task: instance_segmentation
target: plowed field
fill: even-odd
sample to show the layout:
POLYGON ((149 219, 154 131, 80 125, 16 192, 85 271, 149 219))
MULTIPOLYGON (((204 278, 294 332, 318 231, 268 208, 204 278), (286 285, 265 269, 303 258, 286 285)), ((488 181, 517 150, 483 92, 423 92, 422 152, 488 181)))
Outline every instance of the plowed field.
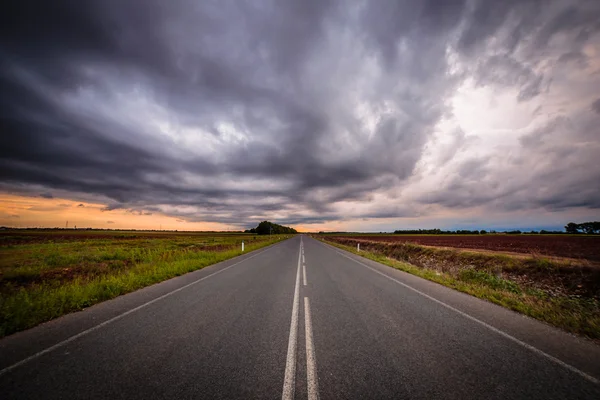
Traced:
POLYGON ((468 249, 477 249, 502 252, 511 252, 527 254, 532 254, 590 260, 596 262, 600 262, 600 236, 572 235, 503 235, 490 234, 486 235, 364 235, 347 235, 355 239, 383 242, 407 242, 429 246, 448 247, 468 249))

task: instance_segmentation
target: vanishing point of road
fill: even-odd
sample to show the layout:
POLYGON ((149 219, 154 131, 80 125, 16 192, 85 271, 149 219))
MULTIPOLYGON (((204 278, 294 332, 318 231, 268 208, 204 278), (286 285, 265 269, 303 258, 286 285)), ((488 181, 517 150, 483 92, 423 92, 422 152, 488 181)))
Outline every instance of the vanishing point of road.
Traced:
POLYGON ((359 399, 600 399, 600 346, 489 303, 362 258, 301 235, 291 239, 100 304, 0 340, 0 399, 13 399, 359 399))

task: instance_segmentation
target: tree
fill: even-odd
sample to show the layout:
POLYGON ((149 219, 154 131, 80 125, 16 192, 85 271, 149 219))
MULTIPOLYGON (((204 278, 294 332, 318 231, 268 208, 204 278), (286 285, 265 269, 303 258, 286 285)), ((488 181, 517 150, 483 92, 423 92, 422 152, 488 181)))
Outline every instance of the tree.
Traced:
POLYGON ((569 222, 565 227, 565 231, 568 233, 579 233, 579 224, 573 223, 574 222, 569 222))
POLYGON ((596 221, 592 221, 594 222, 585 222, 581 224, 579 224, 579 228, 585 232, 587 234, 589 234, 600 233, 600 222, 596 221))
POLYGON ((280 225, 267 221, 262 221, 254 230, 257 234, 261 235, 276 234, 294 234, 298 232, 293 228, 280 225))
POLYGON ((591 234, 594 233, 593 224, 592 222, 585 222, 581 224, 579 224, 579 227, 583 232, 587 234, 591 234))

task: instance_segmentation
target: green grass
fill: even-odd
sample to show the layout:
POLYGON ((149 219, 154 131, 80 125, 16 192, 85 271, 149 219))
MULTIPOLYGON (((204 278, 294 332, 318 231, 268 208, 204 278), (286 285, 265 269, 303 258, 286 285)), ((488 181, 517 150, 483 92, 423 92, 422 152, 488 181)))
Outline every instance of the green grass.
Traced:
POLYGON ((217 236, 176 234, 153 238, 141 236, 136 238, 127 235, 121 238, 108 237, 104 239, 74 240, 59 242, 49 242, 0 246, 0 337, 28 328, 71 312, 80 310, 102 301, 223 261, 241 254, 241 240, 245 241, 245 253, 275 243, 288 237, 283 235, 270 237, 234 234, 217 236))
MULTIPOLYGON (((338 243, 322 238, 318 238, 326 243, 369 259, 412 274, 494 303, 563 329, 569 332, 585 336, 596 341, 600 340, 600 302, 594 297, 551 296, 545 291, 521 285, 513 281, 503 278, 492 272, 499 265, 487 270, 480 270, 472 266, 460 269, 450 269, 446 271, 432 264, 437 259, 441 262, 447 262, 449 257, 460 257, 463 252, 429 248, 413 249, 427 254, 430 265, 425 264, 418 266, 399 260, 402 255, 397 251, 384 250, 385 246, 375 246, 375 250, 363 250, 363 244, 359 253, 356 247, 338 243), (447 254, 448 251, 456 254, 447 254)), ((501 255, 493 260, 497 263, 504 262, 508 269, 521 266, 520 260, 501 255)), ((556 267, 545 260, 538 262, 532 262, 530 267, 545 270, 551 273, 556 267)), ((490 254, 469 253, 464 256, 475 266, 477 259, 489 261, 490 254)))

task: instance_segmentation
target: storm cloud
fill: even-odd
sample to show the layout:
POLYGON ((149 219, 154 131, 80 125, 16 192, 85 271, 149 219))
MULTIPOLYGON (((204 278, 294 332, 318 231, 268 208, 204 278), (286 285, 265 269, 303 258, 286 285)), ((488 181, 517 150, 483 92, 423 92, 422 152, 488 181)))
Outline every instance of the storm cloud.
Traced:
POLYGON ((422 216, 433 206, 449 210, 479 207, 507 210, 534 209, 600 208, 600 114, 597 95, 600 91, 600 4, 590 1, 351 1, 287 1, 231 2, 127 0, 32 2, 12 0, 0 16, 0 103, 2 111, 0 142, 0 189, 8 192, 105 204, 106 212, 122 208, 138 214, 164 213, 185 221, 204 221, 246 226, 266 218, 289 224, 307 224, 356 218, 398 218, 422 216), (474 109, 475 104, 493 115, 506 115, 495 121, 474 109))

